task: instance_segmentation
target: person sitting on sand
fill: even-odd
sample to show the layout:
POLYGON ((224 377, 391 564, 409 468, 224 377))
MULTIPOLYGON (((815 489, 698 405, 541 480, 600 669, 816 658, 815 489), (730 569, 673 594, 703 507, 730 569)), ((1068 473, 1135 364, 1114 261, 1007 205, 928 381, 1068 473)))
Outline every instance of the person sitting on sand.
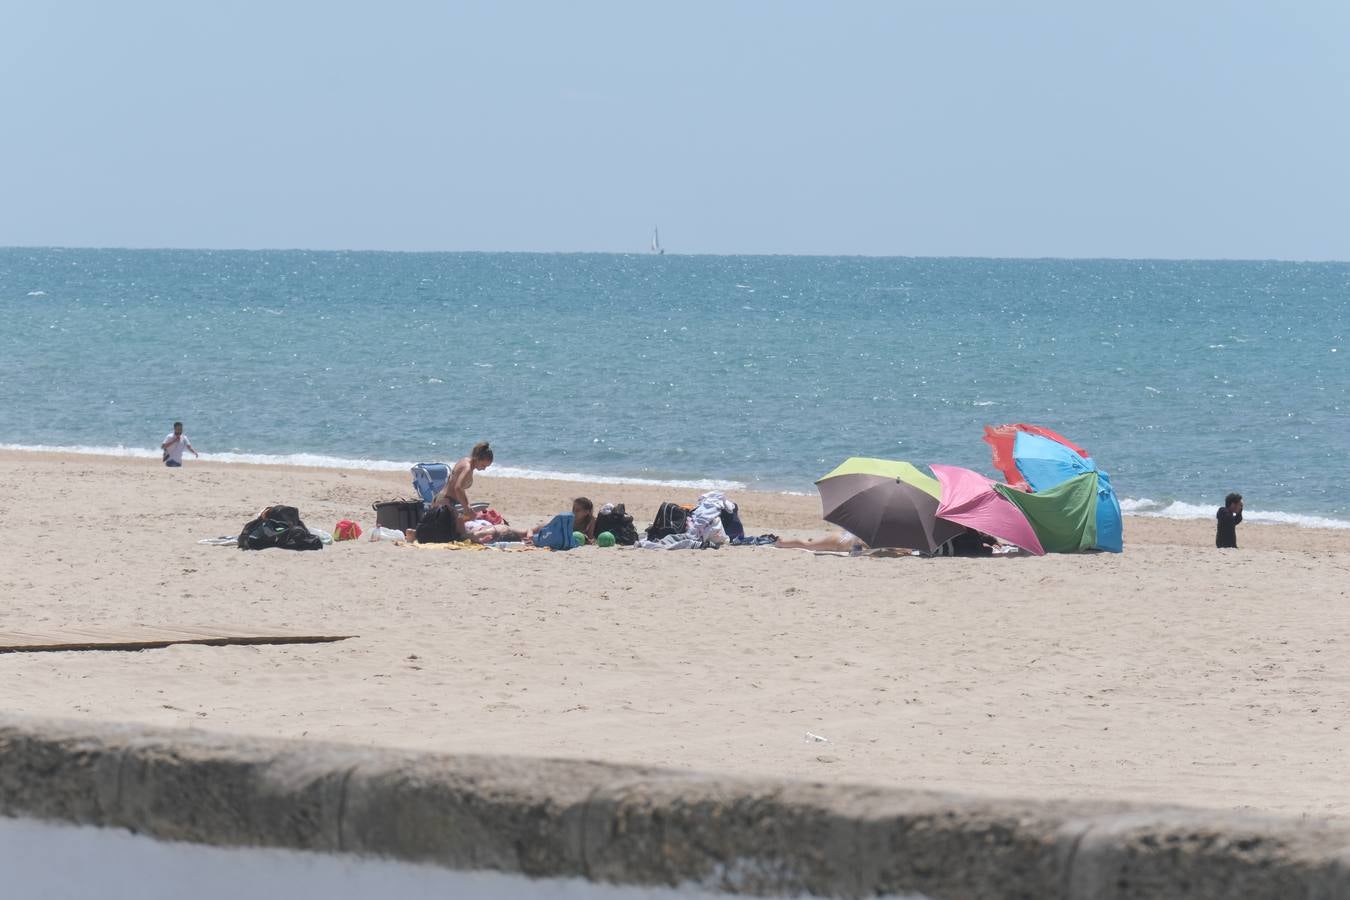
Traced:
POLYGON ((868 549, 867 545, 849 532, 842 530, 829 536, 802 540, 780 539, 769 546, 784 549, 795 549, 815 551, 855 553, 862 553, 868 549))
POLYGON ((467 520, 477 518, 468 497, 467 491, 473 484, 473 472, 488 468, 493 462, 494 455, 488 442, 484 441, 477 444, 472 448, 471 453, 454 463, 444 488, 434 499, 432 505, 433 509, 444 506, 453 508, 457 503, 461 511, 461 517, 467 520))
POLYGON ((1216 547, 1222 549, 1237 549, 1236 528, 1242 521, 1243 499, 1241 494, 1234 492, 1227 495, 1224 506, 1218 509, 1216 515, 1217 522, 1216 541, 1216 547))

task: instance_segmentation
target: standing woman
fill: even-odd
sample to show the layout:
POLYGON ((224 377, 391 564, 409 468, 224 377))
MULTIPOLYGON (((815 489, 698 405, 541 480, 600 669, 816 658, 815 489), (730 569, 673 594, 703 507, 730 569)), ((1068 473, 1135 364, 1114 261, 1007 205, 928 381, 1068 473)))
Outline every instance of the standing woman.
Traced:
POLYGON ((487 468, 492 464, 494 456, 488 442, 484 441, 475 445, 470 454, 457 461, 451 469, 446 485, 433 502, 432 507, 460 505, 462 510, 461 515, 466 520, 474 518, 475 514, 468 498, 467 491, 473 485, 473 472, 487 468))

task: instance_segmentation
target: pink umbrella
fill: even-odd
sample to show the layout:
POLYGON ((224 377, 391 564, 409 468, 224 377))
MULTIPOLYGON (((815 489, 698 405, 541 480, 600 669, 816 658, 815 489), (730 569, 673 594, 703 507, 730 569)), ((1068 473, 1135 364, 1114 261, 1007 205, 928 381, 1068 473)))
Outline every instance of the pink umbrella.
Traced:
POLYGON ((969 527, 1019 547, 1039 556, 1045 552, 1031 525, 1020 509, 993 489, 994 482, 980 473, 961 467, 932 463, 931 469, 942 487, 937 516, 948 521, 969 527))

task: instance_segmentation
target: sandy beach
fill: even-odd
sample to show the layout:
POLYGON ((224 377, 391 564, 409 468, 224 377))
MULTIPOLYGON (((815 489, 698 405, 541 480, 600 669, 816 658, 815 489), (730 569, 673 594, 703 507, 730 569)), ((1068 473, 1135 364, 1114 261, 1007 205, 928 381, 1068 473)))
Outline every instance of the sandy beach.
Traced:
MULTIPOLYGON (((288 503, 326 531, 343 516, 371 524, 371 502, 410 494, 406 474, 193 462, 172 472, 152 460, 0 452, 0 500, 8 525, 0 551, 0 631, 196 624, 359 636, 334 644, 0 655, 0 707, 9 712, 462 752, 586 758, 834 782, 863 782, 1021 797, 1094 797, 1339 818, 1350 816, 1350 776, 1342 765, 1350 739, 1350 532, 1244 524, 1237 553, 1214 551, 1212 522, 1127 519, 1125 554, 1012 559, 840 558, 760 547, 678 552, 585 548, 569 553, 436 550, 361 541, 310 553, 247 552, 197 544, 199 538, 233 534, 265 504, 288 503)), ((566 508, 572 496, 626 503, 642 527, 661 500, 692 501, 696 490, 493 478, 478 476, 473 498, 489 500, 515 524, 532 524, 566 508)), ((803 535, 825 532, 816 498, 745 492, 737 495, 749 532, 803 535)))

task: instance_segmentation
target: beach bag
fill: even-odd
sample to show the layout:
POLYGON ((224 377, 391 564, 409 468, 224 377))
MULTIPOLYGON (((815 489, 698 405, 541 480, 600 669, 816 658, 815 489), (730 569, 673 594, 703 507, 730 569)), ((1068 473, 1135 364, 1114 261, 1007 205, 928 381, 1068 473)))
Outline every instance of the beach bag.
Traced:
POLYGON ((720 514, 721 523, 728 539, 732 541, 745 538, 745 530, 739 514, 739 509, 737 505, 728 501, 729 508, 722 510, 720 514))
POLYGON ((651 541, 657 541, 669 535, 684 534, 687 529, 687 519, 688 511, 680 505, 670 502, 663 502, 658 509, 653 524, 646 529, 647 539, 651 541))
POLYGON ((264 509, 258 518, 246 523, 238 539, 239 549, 254 550, 277 548, 295 550, 320 550, 323 546, 322 541, 305 527, 296 507, 278 505, 264 509))
POLYGON ((355 540, 361 536, 362 530, 357 522, 347 519, 343 519, 336 523, 334 530, 334 540, 338 541, 355 540))
POLYGON ((607 532, 612 533, 618 545, 630 546, 637 542, 639 536, 631 515, 626 514, 624 504, 616 504, 608 512, 602 511, 596 518, 595 535, 607 532))
POLYGON ((555 550, 570 550, 576 546, 574 535, 574 516, 571 512, 557 515, 545 525, 536 531, 533 537, 533 546, 555 550))
POLYGON ((416 534, 417 542, 426 544, 437 543, 449 543, 465 539, 457 513, 448 506, 430 508, 416 526, 416 534))
POLYGON ((424 506, 420 500, 396 500, 373 503, 372 507, 376 515, 376 522, 377 526, 403 531, 417 527, 423 515, 424 506))

